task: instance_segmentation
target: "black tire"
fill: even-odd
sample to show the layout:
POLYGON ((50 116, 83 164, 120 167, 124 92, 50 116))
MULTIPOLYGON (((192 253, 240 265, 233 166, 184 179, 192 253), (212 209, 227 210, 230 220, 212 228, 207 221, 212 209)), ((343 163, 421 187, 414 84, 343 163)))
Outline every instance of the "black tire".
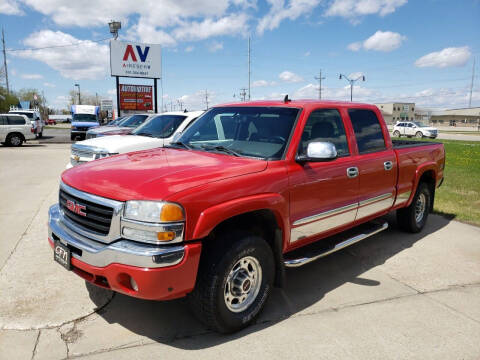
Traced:
POLYGON ((425 183, 420 183, 411 204, 406 208, 397 210, 397 221, 400 229, 407 232, 416 233, 420 232, 425 225, 429 214, 432 196, 429 186, 425 183), (422 209, 422 211, 416 211, 422 209))
POLYGON ((71 141, 74 141, 76 136, 75 135, 71 135, 71 141))
POLYGON ((13 134, 9 134, 6 139, 6 144, 9 146, 17 147, 22 145, 25 140, 23 136, 24 135, 22 135, 18 133, 11 133, 13 134))
POLYGON ((43 131, 39 133, 38 136, 40 138, 44 137, 43 136, 43 131))
POLYGON ((393 136, 396 137, 401 137, 401 135, 399 131, 397 130, 393 132, 393 136))
POLYGON ((419 132, 416 132, 415 137, 418 138, 423 138, 423 133, 421 131, 417 131, 419 132))
POLYGON ((228 246, 222 249, 216 246, 204 247, 201 261, 194 291, 188 297, 188 301, 193 314, 209 328, 222 333, 231 333, 246 327, 258 316, 264 306, 273 286, 275 269, 274 258, 271 248, 262 238, 246 233, 231 233, 220 238, 220 242, 224 244, 228 241, 228 246), (254 258, 261 270, 257 280, 261 277, 261 281, 249 283, 248 279, 238 281, 240 273, 245 270, 236 267, 238 264, 254 258), (235 281, 238 290, 242 291, 247 289, 250 293, 237 296, 246 296, 244 304, 231 302, 227 306, 227 294, 233 294, 228 289, 234 291, 235 287, 229 287, 235 281), (232 311, 229 307, 237 306, 236 311, 232 311), (231 274, 237 274, 230 278, 231 274), (233 270, 237 268, 237 273, 233 270))

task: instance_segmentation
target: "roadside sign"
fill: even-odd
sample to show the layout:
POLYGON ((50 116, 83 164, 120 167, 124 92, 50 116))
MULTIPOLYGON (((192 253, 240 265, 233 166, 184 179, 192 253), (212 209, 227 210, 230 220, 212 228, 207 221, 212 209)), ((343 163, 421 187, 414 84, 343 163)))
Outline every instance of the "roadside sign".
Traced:
POLYGON ((100 104, 102 112, 103 111, 110 111, 110 113, 113 109, 113 101, 109 99, 103 99, 100 104))
POLYGON ((116 40, 110 40, 110 59, 111 75, 114 76, 128 77, 147 78, 161 78, 161 46, 157 44, 147 44, 128 42, 123 42, 116 40))
POLYGON ((137 110, 144 111, 153 110, 153 105, 152 86, 144 85, 140 85, 120 84, 120 110, 137 110))

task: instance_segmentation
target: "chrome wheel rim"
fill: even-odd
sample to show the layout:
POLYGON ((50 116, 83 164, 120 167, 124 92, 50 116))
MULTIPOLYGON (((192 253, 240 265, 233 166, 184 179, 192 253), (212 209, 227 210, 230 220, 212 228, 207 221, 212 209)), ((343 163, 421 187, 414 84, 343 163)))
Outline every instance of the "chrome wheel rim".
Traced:
POLYGON ((11 141, 12 145, 16 146, 20 144, 21 143, 21 139, 17 136, 13 136, 11 139, 11 141))
POLYGON ((417 223, 417 224, 421 222, 424 216, 426 208, 426 204, 427 202, 425 194, 421 193, 418 198, 415 205, 415 219, 417 223))
POLYGON ((224 290, 224 300, 227 307, 230 311, 237 313, 246 310, 256 299, 260 290, 262 279, 262 269, 257 259, 250 256, 239 259, 231 269, 226 280, 224 290))

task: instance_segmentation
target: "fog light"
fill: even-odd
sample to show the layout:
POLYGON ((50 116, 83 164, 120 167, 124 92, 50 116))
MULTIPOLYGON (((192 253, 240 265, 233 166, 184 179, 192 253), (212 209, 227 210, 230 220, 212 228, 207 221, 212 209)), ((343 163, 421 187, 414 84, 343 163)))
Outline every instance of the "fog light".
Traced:
POLYGON ((138 291, 138 286, 134 279, 132 278, 134 277, 130 277, 130 283, 131 287, 134 291, 138 291))
POLYGON ((175 232, 169 231, 171 232, 158 232, 157 235, 157 239, 160 241, 170 241, 174 239, 175 237, 175 232))

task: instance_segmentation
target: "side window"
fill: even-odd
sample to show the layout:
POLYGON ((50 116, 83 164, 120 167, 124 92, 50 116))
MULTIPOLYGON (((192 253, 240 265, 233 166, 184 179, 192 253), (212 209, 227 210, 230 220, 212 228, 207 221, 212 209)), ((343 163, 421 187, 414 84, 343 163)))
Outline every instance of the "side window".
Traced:
POLYGON ((351 120, 360 154, 379 151, 386 149, 385 141, 379 121, 377 117, 373 111, 364 109, 349 109, 348 111, 351 120))
POLYGON ((335 109, 320 109, 312 112, 309 117, 303 131, 299 151, 301 154, 305 154, 308 144, 313 141, 322 142, 330 142, 334 144, 336 148, 338 156, 342 156, 349 155, 349 150, 344 127, 340 113, 335 109))
POLYGON ((19 116, 8 116, 7 119, 9 125, 25 125, 25 123, 26 123, 24 118, 19 116))
POLYGON ((6 117, 4 116, 0 116, 0 125, 7 125, 6 117))

